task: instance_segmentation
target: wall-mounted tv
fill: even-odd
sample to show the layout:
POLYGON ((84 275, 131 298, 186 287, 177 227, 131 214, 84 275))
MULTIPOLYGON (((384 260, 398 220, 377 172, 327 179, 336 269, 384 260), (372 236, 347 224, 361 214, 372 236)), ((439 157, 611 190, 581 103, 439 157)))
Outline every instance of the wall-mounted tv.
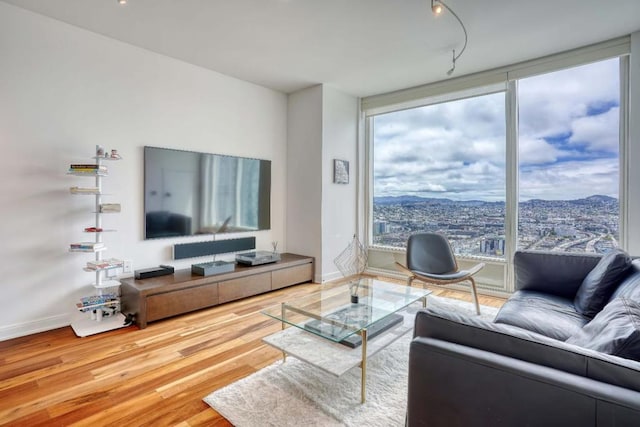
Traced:
POLYGON ((257 231, 270 228, 271 161, 146 146, 144 150, 144 187, 145 239, 231 232, 257 231))

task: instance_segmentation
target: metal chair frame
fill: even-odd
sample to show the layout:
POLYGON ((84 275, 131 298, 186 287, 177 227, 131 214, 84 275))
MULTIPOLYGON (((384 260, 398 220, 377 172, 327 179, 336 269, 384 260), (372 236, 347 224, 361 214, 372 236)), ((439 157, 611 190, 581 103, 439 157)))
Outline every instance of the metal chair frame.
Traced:
MULTIPOLYGON (((396 261, 397 266, 405 273, 408 275, 407 280, 407 285, 411 287, 413 280, 418 280, 424 283, 431 284, 438 286, 445 286, 453 284, 461 283, 466 281, 470 282, 470 287, 473 301, 475 305, 476 313, 480 316, 480 306, 478 300, 476 282, 472 276, 479 272, 483 268, 485 267, 485 263, 478 263, 468 270, 459 270, 458 264, 449 241, 444 236, 440 235, 447 242, 449 250, 455 264, 455 270, 447 273, 465 273, 465 274, 454 279, 442 278, 437 278, 438 274, 430 274, 430 277, 411 270, 406 266, 396 261)), ((434 233, 424 233, 427 234, 436 234, 434 233)))

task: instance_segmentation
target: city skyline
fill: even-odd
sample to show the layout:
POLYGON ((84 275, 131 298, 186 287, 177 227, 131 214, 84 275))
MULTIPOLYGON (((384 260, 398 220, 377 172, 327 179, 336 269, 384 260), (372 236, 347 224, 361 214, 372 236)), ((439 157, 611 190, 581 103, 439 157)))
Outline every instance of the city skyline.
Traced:
MULTIPOLYGON (((438 232, 446 235, 457 254, 466 255, 503 256, 507 242, 505 234, 506 205, 502 200, 494 202, 473 200, 461 201, 439 198, 421 198, 413 196, 376 198, 373 202, 373 245, 394 247, 404 247, 409 236, 418 232, 438 232)), ((519 249, 534 249, 558 251, 603 253, 618 245, 619 233, 619 202, 617 198, 600 195, 593 195, 586 198, 570 200, 547 200, 535 199, 520 202, 518 206, 517 243, 519 249)))

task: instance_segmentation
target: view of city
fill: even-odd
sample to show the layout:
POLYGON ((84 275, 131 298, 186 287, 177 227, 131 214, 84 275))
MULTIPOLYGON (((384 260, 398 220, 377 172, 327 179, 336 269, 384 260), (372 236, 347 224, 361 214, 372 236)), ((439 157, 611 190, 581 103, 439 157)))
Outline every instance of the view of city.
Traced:
POLYGON ((506 92, 500 91, 428 102, 424 106, 389 111, 372 117, 373 176, 373 245, 404 248, 410 234, 423 231, 439 232, 447 236, 458 255, 504 258, 507 243, 504 225, 516 218, 507 217, 505 202, 508 188, 517 188, 519 202, 516 227, 517 249, 603 253, 619 245, 620 119, 620 60, 614 58, 519 79, 516 86, 507 91, 517 99, 517 114, 507 114, 506 92), (509 141, 506 123, 517 129, 517 137, 509 141), (518 156, 507 155, 509 144, 514 144, 518 156))
MULTIPOLYGON (((466 201, 408 196, 374 198, 373 245, 405 248, 409 235, 423 231, 443 233, 447 236, 457 254, 464 255, 503 257, 505 246, 505 233, 504 228, 505 202, 466 201)), ((519 203, 518 249, 604 253, 618 245, 619 205, 617 198, 595 195, 586 198, 573 200, 531 200, 519 203)))

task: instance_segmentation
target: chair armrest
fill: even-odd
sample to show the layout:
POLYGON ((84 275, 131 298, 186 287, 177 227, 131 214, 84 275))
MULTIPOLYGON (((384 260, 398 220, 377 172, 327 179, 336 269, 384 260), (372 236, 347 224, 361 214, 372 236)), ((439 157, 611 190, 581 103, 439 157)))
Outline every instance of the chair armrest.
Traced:
POLYGON ((465 270, 469 273, 468 276, 472 276, 477 273, 485 267, 485 263, 482 262, 475 265, 471 268, 467 270, 465 270))
POLYGON ((584 279, 600 260, 601 256, 592 254, 559 253, 527 251, 517 251, 514 256, 515 290, 531 290, 563 297, 573 299, 584 279))
POLYGON ((400 271, 406 274, 410 277, 411 277, 415 278, 416 276, 414 273, 405 266, 402 264, 396 261, 395 263, 397 267, 398 267, 400 271))

